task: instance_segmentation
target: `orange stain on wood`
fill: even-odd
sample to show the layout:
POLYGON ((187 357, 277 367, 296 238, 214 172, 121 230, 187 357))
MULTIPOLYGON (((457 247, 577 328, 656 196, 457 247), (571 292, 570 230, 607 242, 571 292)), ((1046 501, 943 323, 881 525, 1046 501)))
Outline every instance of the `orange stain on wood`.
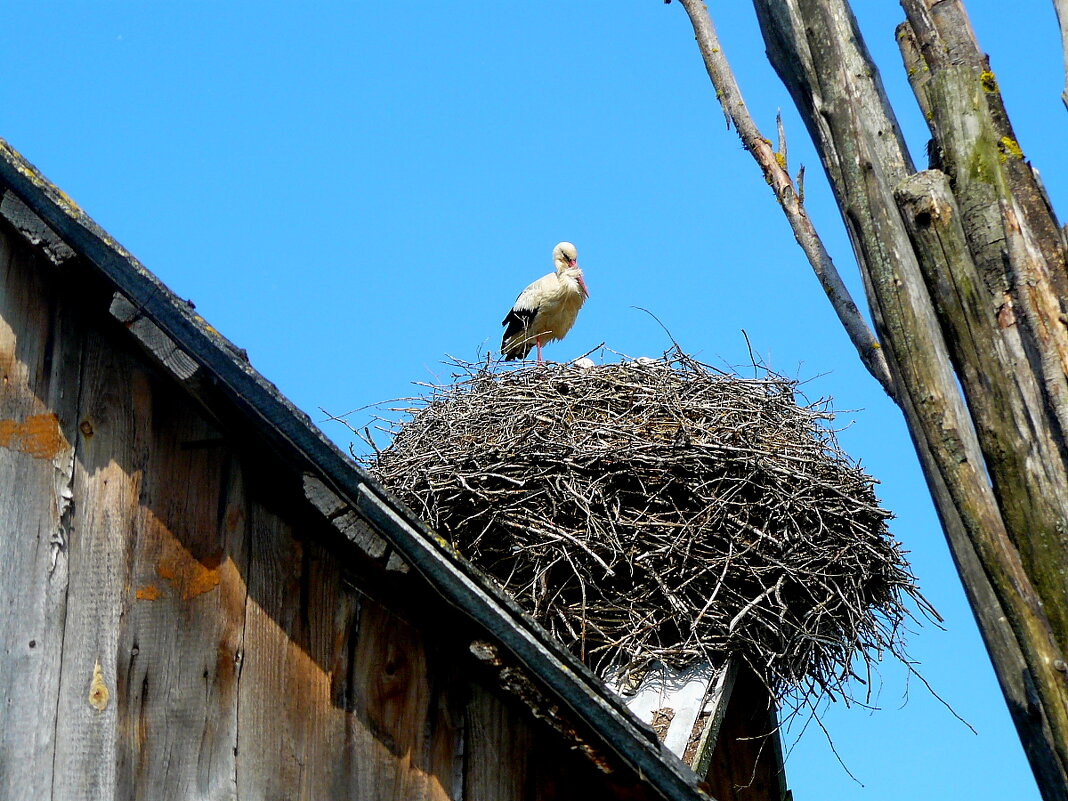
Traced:
POLYGON ((51 460, 70 447, 60 428, 58 417, 53 413, 30 416, 22 424, 12 420, 0 420, 0 446, 29 455, 33 458, 51 460))
POLYGON ((136 598, 139 600, 144 600, 153 601, 158 599, 162 594, 159 588, 155 584, 150 584, 145 586, 138 588, 136 592, 136 598))
POLYGON ((211 567, 204 565, 179 543, 173 540, 167 540, 163 547, 163 551, 156 565, 156 572, 161 578, 172 582, 182 600, 190 600, 211 590, 220 584, 221 564, 217 563, 211 567))
POLYGON ((104 711, 108 704, 110 693, 108 688, 104 680, 102 669, 98 660, 95 665, 91 682, 88 700, 90 705, 95 709, 100 712, 104 711))

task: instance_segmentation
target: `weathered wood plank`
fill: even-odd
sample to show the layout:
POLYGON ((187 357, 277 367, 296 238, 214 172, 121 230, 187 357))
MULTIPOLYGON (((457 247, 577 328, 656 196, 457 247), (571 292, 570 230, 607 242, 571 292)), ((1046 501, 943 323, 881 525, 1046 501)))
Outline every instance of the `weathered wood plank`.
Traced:
POLYGON ((381 535, 374 531, 367 522, 345 503, 316 476, 306 473, 303 477, 305 496, 339 531, 373 559, 383 558, 388 550, 388 545, 381 535))
POLYGON ((151 431, 143 434, 153 442, 142 468, 131 578, 126 590, 128 608, 118 642, 116 699, 120 706, 117 797, 127 799, 231 798, 235 792, 237 732, 237 689, 245 605, 246 536, 243 477, 236 460, 216 430, 199 417, 186 400, 168 393, 162 382, 152 382, 151 431))
POLYGON ((44 798, 51 792, 56 729, 56 717, 68 577, 66 528, 69 523, 72 472, 77 426, 77 392, 82 340, 76 323, 58 302, 53 280, 41 261, 0 226, 0 488, 0 568, 0 726, 0 798, 44 798))
POLYGON ((692 767, 699 777, 707 775, 711 757, 716 745, 738 674, 740 661, 738 657, 732 655, 727 661, 708 688, 704 701, 704 706, 695 726, 696 737, 692 738, 683 757, 685 762, 692 767))
POLYGON ((430 660, 431 698, 429 713, 430 730, 429 736, 428 772, 435 787, 434 798, 446 798, 455 801, 464 801, 464 766, 465 750, 468 739, 466 702, 470 693, 468 684, 460 679, 458 673, 463 664, 451 644, 447 654, 438 653, 436 658, 430 660))
POLYGON ((787 797, 780 742, 776 734, 778 725, 774 706, 765 687, 749 668, 744 667, 739 670, 711 761, 705 784, 710 794, 719 801, 776 801, 787 797))
MULTIPOLYGON (((239 742, 237 783, 239 795, 252 798, 310 798, 345 797, 355 772, 361 779, 367 767, 367 742, 351 743, 345 706, 351 702, 353 674, 352 654, 360 610, 354 596, 342 590, 339 566, 323 548, 310 540, 296 538, 285 520, 256 502, 250 508, 250 557, 243 666, 239 689, 239 742)), ((351 797, 378 798, 374 782, 362 784, 365 791, 351 797)))
POLYGON ((533 736, 528 724, 520 719, 499 699, 481 687, 474 686, 466 710, 468 735, 465 745, 465 765, 462 801, 501 801, 505 799, 527 799, 531 797, 531 780, 528 763, 533 736))
POLYGON ((348 759, 366 759, 362 766, 353 765, 350 781, 354 797, 396 801, 415 799, 442 801, 451 797, 456 771, 448 755, 458 756, 459 749, 451 740, 452 731, 441 723, 441 710, 435 702, 435 695, 448 688, 431 684, 441 676, 432 677, 428 668, 426 635, 379 604, 364 600, 352 671, 350 737, 358 750, 347 753, 348 759))
POLYGON ((75 257, 74 251, 42 220, 33 212, 10 190, 0 192, 0 215, 33 245, 37 245, 48 259, 58 266, 75 257))
POLYGON ((75 468, 74 505, 76 513, 70 533, 69 554, 70 575, 58 714, 54 793, 58 799, 116 799, 119 703, 116 691, 117 656, 122 620, 129 607, 130 565, 136 538, 143 465, 152 442, 144 436, 150 430, 151 388, 146 374, 136 368, 134 360, 95 330, 87 333, 81 392, 80 431, 75 468))
POLYGON ((198 365, 192 358, 157 326, 142 314, 133 303, 120 292, 115 292, 109 310, 111 314, 125 326, 142 344, 151 353, 182 382, 192 378, 198 370, 198 365))

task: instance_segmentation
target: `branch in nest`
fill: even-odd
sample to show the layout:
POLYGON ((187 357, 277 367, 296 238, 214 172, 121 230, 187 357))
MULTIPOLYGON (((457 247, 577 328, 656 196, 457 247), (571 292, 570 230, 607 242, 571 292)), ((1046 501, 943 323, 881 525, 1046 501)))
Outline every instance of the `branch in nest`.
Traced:
POLYGON ((911 616, 905 601, 926 609, 873 490, 874 481, 846 458, 827 426, 828 404, 797 405, 797 383, 769 372, 762 378, 744 379, 714 370, 675 349, 663 358, 585 368, 570 364, 512 368, 452 361, 459 375, 414 405, 411 420, 394 428, 394 441, 369 464, 376 476, 450 538, 459 551, 497 579, 544 625, 596 670, 642 670, 656 660, 678 666, 739 653, 776 692, 847 697, 853 659, 878 659, 884 651, 901 654, 899 626, 911 616))

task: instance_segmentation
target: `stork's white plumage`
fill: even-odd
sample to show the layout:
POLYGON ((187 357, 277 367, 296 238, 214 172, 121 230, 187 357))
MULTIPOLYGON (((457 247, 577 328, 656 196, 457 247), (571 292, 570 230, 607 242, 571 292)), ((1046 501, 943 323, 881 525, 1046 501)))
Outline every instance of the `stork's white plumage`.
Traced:
POLYGON ((506 328, 502 342, 502 352, 506 360, 524 359, 533 347, 537 346, 538 362, 542 362, 542 346, 550 341, 562 339, 573 326, 579 310, 589 294, 578 264, 576 247, 568 242, 560 242, 553 251, 555 271, 530 284, 519 296, 502 323, 506 328))

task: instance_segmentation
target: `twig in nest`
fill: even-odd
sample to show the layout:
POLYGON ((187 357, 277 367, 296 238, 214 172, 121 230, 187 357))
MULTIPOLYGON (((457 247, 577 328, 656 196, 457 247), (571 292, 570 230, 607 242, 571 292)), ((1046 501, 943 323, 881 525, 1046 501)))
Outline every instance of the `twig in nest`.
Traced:
POLYGON ((774 692, 811 700, 822 695, 848 698, 854 660, 876 661, 886 652, 901 655, 901 625, 912 617, 907 601, 927 610, 898 544, 887 533, 885 511, 873 492, 874 481, 842 453, 828 427, 828 404, 797 405, 797 383, 769 372, 763 378, 743 379, 703 365, 676 347, 661 358, 587 367, 571 364, 508 368, 488 362, 451 362, 456 379, 410 405, 411 420, 394 426, 394 442, 369 462, 374 474, 454 542, 458 550, 497 579, 539 621, 596 670, 642 670, 655 661, 681 666, 735 652, 749 663, 774 692))

